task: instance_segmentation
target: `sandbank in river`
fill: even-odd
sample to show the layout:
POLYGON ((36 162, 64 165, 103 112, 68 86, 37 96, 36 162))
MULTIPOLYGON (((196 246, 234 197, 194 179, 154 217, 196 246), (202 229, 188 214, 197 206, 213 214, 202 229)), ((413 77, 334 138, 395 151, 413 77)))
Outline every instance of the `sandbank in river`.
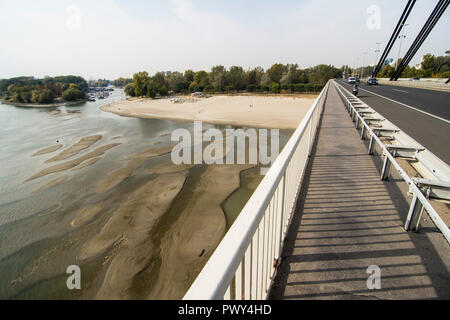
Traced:
POLYGON ((180 121, 202 121, 215 124, 263 128, 296 129, 312 105, 316 96, 312 95, 305 95, 289 97, 283 96, 231 96, 220 95, 207 98, 195 99, 188 97, 182 97, 174 99, 128 99, 100 107, 104 111, 111 112, 122 116, 142 118, 165 119, 180 121))

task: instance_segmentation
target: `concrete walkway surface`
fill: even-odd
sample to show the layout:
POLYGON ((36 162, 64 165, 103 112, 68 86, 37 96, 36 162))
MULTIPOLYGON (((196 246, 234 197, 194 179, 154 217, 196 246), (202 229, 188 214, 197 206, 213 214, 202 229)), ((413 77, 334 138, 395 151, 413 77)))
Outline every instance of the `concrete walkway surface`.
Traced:
POLYGON ((282 255, 282 261, 270 294, 271 299, 450 299, 450 250, 447 242, 426 218, 420 233, 408 233, 403 228, 410 201, 405 183, 380 181, 380 157, 368 156, 367 147, 361 139, 333 84, 330 88, 318 137, 305 178, 304 185, 282 255), (373 271, 368 273, 369 266, 378 266, 381 272, 381 290, 369 290, 367 282, 373 271))

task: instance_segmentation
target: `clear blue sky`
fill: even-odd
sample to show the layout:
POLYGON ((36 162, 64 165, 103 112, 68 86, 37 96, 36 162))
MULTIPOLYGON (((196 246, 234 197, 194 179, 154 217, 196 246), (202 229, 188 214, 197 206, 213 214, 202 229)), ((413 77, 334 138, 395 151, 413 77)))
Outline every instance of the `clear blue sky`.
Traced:
MULTIPOLYGON (((274 63, 297 63, 303 68, 323 63, 337 66, 348 65, 374 64, 376 42, 387 43, 407 1, 369 0, 232 0, 222 1, 200 0, 98 0, 94 1, 82 0, 0 0, 0 37, 2 44, 0 51, 0 78, 27 75, 41 77, 46 75, 77 74, 89 79, 104 78, 112 79, 122 76, 130 77, 134 72, 145 70, 151 73, 170 70, 203 69, 208 70, 214 65, 221 64, 226 66, 239 65, 248 68, 259 66, 267 68, 274 63), (374 6, 377 11, 367 10, 374 6)), ((445 51, 450 49, 450 19, 449 8, 412 63, 419 63, 423 54, 443 55, 445 51)), ((410 18, 402 51, 404 55, 438 0, 418 0, 410 18)), ((396 59, 399 50, 398 43, 389 56, 396 59)))

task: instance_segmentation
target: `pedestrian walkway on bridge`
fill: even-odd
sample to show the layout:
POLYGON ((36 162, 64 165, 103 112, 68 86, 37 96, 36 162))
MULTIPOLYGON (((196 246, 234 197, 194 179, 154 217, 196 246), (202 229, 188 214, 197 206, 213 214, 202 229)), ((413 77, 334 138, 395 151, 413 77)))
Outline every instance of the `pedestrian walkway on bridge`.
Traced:
POLYGON ((448 243, 426 218, 419 233, 407 233, 403 227, 409 205, 406 184, 394 181, 386 182, 380 180, 381 158, 370 156, 333 84, 329 92, 318 137, 305 178, 304 185, 282 254, 282 261, 270 293, 270 299, 450 299, 450 252, 448 243), (367 283, 372 266, 380 267, 381 274, 381 289, 369 290, 367 283))

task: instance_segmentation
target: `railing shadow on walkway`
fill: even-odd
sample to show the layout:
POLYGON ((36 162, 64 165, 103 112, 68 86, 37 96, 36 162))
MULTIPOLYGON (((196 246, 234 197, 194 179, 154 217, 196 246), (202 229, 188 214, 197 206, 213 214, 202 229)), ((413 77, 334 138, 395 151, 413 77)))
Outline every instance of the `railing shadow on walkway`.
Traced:
MULTIPOLYGON (((282 260, 269 296, 272 299, 450 299, 450 286, 448 246, 445 241, 439 242, 430 240, 429 235, 439 232, 430 224, 424 226, 419 233, 408 233, 402 228, 409 208, 406 188, 394 182, 380 182, 382 163, 379 157, 370 157, 371 161, 367 161, 367 154, 352 154, 318 155, 317 146, 324 130, 336 127, 323 125, 330 105, 327 102, 307 169, 303 186, 282 254, 282 260), (378 290, 369 290, 367 286, 367 267, 376 264, 382 269, 382 288, 378 290), (336 177, 336 172, 351 175, 352 179, 348 181, 340 175, 336 177), (435 248, 442 243, 446 244, 442 247, 435 248), (360 228, 353 227, 362 224, 360 228)), ((339 128, 351 128, 357 136, 356 128, 345 125, 339 128)), ((342 103, 342 113, 347 111, 342 103)))

